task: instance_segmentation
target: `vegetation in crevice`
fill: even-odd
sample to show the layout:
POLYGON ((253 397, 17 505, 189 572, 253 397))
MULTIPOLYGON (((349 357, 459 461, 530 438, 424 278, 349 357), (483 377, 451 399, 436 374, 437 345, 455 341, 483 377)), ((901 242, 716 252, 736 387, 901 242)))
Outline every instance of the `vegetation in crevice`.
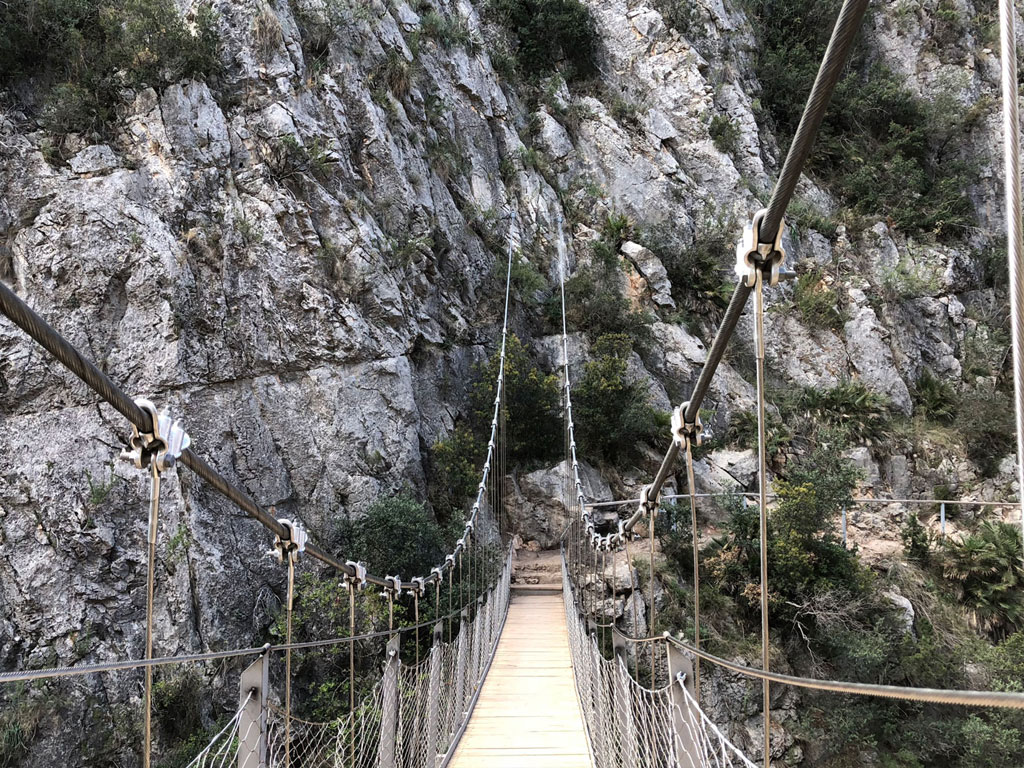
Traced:
POLYGON ((642 444, 654 441, 666 434, 669 426, 669 415, 652 408, 646 387, 642 381, 631 381, 628 375, 628 359, 632 352, 632 340, 626 334, 608 334, 599 338, 591 347, 590 357, 578 382, 574 384, 572 395, 577 437, 582 455, 593 461, 601 460, 615 462, 637 457, 642 444))
MULTIPOLYGON (((612 213, 607 217, 599 239, 591 243, 592 255, 589 263, 578 267, 573 275, 565 281, 566 324, 570 332, 584 332, 593 342, 606 335, 623 334, 629 337, 633 345, 642 346, 649 340, 652 318, 643 311, 633 308, 629 300, 621 292, 620 286, 624 281, 618 247, 631 235, 634 224, 628 217, 612 213)), ((561 293, 553 293, 546 303, 545 310, 549 326, 554 330, 561 331, 561 293)))
POLYGON ((488 0, 487 15, 509 32, 512 38, 511 55, 514 59, 516 70, 531 78, 547 75, 558 69, 568 81, 589 77, 596 73, 596 57, 599 39, 590 10, 579 0, 488 0))
MULTIPOLYGON (((914 95, 896 74, 875 60, 862 39, 845 74, 838 84, 827 111, 808 168, 828 185, 857 213, 886 218, 905 232, 963 235, 975 223, 970 203, 962 191, 970 186, 973 162, 959 151, 963 140, 985 111, 986 103, 963 106, 953 94, 953 84, 931 102, 914 95)), ((784 140, 793 135, 840 6, 839 0, 818 3, 811 0, 782 4, 761 0, 745 0, 745 6, 759 40, 755 65, 763 89, 760 101, 769 126, 784 140)))
POLYGON ((0 83, 7 84, 32 77, 42 86, 37 107, 45 127, 56 133, 104 131, 121 101, 123 89, 146 85, 158 88, 185 78, 206 78, 219 72, 218 41, 215 15, 209 3, 199 4, 188 20, 181 16, 172 0, 102 0, 93 3, 80 0, 21 0, 0 5, 0 83))

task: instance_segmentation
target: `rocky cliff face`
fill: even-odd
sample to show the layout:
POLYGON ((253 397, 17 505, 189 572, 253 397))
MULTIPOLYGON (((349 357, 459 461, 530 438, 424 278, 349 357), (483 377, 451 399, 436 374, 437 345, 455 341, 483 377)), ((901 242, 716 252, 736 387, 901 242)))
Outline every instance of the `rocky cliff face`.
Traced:
MULTIPOLYGON (((492 348, 500 308, 495 263, 509 236, 547 277, 557 276, 555 221, 564 216, 571 263, 586 257, 588 234, 611 210, 691 244, 708 215, 743 221, 762 203, 786 140, 759 127, 751 24, 736 3, 702 2, 685 37, 644 1, 588 0, 603 44, 600 66, 609 99, 553 82, 539 105, 496 73, 490 54, 497 32, 468 0, 423 4, 216 0, 224 73, 217 83, 182 82, 161 90, 125 91, 111 134, 63 136, 58 149, 33 118, 30 82, 9 97, 0 119, 0 276, 128 392, 150 398, 184 419, 197 451, 264 505, 301 518, 329 546, 337 518, 359 515, 374 498, 405 486, 425 492, 424 451, 449 429, 465 402, 470 367, 492 348), (447 42, 423 27, 430 8, 458 24, 469 42, 447 42), (715 116, 726 116, 737 132, 729 153, 719 150, 709 131, 715 116), (334 25, 334 34, 313 52, 301 32, 311 24, 334 25)), ((124 422, 6 321, 0 323, 0 664, 5 669, 140 656, 143 639, 147 483, 139 473, 116 460, 128 431, 124 422)), ((879 220, 856 235, 804 227, 785 241, 794 264, 843 264, 825 278, 850 307, 843 325, 811 329, 791 307, 793 286, 770 291, 770 369, 781 383, 826 387, 855 377, 911 415, 915 383, 925 368, 949 380, 961 377, 982 326, 967 308, 992 305, 995 290, 980 285, 975 254, 1000 229, 997 107, 988 102, 967 139, 981 162, 969 195, 980 225, 968 241, 919 243, 879 220)), ((269 542, 262 531, 185 472, 166 477, 161 514, 156 648, 166 654, 259 643, 281 596, 282 573, 265 555, 269 542)), ((995 56, 972 36, 929 48, 931 0, 878 7, 866 34, 916 92, 951 87, 962 104, 996 94, 995 56)), ((651 349, 631 366, 661 408, 685 398, 703 360, 714 319, 678 322, 665 269, 640 236, 620 253, 624 290, 638 306, 660 313, 651 349)), ((926 494, 955 475, 967 491, 989 498, 1016 492, 1008 468, 983 481, 957 441, 935 441, 928 452, 862 456, 872 491, 926 494)), ((125 764, 129 747, 104 741, 119 713, 71 706, 83 742, 69 745, 68 730, 42 729, 26 766, 125 764)), ((753 401, 741 340, 712 388, 716 430, 753 401)), ((730 489, 751 483, 749 458, 723 448, 700 461, 700 489, 730 489)), ((137 679, 92 680, 82 691, 95 701, 138 700, 137 679)), ((840 206, 826 191, 805 180, 800 196, 827 213, 840 206)), ((550 477, 522 477, 521 490, 547 496, 550 477)), ((622 471, 615 491, 635 492, 644 473, 622 471)), ((524 337, 537 327, 518 306, 515 323, 524 337)), ((574 343, 574 367, 582 366, 587 344, 574 343)), ((538 352, 553 349, 552 340, 535 339, 538 352)))

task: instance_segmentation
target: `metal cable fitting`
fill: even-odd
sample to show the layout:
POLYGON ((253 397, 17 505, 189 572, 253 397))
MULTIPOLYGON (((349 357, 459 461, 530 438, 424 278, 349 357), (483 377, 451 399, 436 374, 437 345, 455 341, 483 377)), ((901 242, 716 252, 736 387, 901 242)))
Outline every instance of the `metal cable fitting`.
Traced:
POLYGON ((300 555, 305 552, 308 534, 301 522, 287 519, 278 519, 279 523, 284 527, 286 535, 275 535, 274 548, 279 564, 290 560, 293 564, 298 562, 300 555))
POLYGON ((650 499, 650 495, 653 489, 653 485, 647 485, 641 490, 639 504, 639 511, 643 514, 651 513, 659 508, 661 499, 661 493, 660 488, 654 499, 650 499))
POLYGON ((426 594, 426 579, 423 577, 413 577, 410 582, 412 586, 410 588, 413 593, 422 596, 426 594))
POLYGON ((688 440, 691 445, 699 446, 702 444, 704 428, 698 412, 695 416, 693 422, 686 422, 685 413, 689 406, 691 401, 686 401, 673 410, 671 418, 671 427, 673 439, 678 445, 684 446, 688 440))
POLYGON ((735 272, 738 278, 748 287, 754 287, 756 274, 759 269, 769 276, 769 284, 773 286, 779 282, 781 272, 787 255, 782 245, 782 238, 785 227, 785 220, 780 221, 773 243, 761 242, 760 228, 768 209, 760 209, 753 217, 751 223, 745 226, 742 240, 737 244, 735 272))
POLYGON ((131 450, 122 451, 121 459, 132 462, 139 469, 147 468, 152 461, 160 473, 172 468, 184 450, 189 448, 191 441, 180 420, 172 419, 167 410, 158 415, 156 407, 150 400, 141 398, 134 401, 137 406, 150 415, 152 426, 152 432, 140 432, 138 426, 133 424, 130 440, 131 450))
POLYGON ((346 586, 353 587, 358 590, 362 590, 366 586, 367 580, 367 568, 363 563, 350 560, 346 562, 346 566, 352 568, 355 574, 351 575, 346 575, 344 579, 346 586))
POLYGON ((398 575, 394 576, 386 576, 384 580, 385 582, 385 587, 382 595, 386 597, 387 595, 395 596, 399 595, 403 587, 402 579, 398 575))

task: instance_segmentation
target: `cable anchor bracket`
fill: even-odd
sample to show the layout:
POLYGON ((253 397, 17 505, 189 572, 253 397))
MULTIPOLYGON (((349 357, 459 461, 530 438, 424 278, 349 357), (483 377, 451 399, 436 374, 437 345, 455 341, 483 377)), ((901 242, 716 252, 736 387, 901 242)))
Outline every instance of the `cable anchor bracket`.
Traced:
POLYGON ((173 467, 183 451, 189 448, 191 441, 180 420, 173 419, 167 411, 159 414, 153 402, 147 399, 141 398, 135 400, 135 404, 151 416, 152 432, 143 433, 133 424, 129 450, 122 451, 121 458, 132 463, 139 469, 147 468, 152 463, 161 474, 173 467))
POLYGON ((761 241, 760 228, 768 209, 760 209, 753 217, 750 224, 745 226, 742 240, 737 244, 735 272, 738 278, 743 281, 747 287, 754 287, 756 280, 756 276, 759 269, 769 278, 769 285, 777 285, 780 280, 790 276, 783 273, 786 256, 782 243, 782 239, 785 228, 785 221, 781 220, 773 242, 767 243, 761 241))

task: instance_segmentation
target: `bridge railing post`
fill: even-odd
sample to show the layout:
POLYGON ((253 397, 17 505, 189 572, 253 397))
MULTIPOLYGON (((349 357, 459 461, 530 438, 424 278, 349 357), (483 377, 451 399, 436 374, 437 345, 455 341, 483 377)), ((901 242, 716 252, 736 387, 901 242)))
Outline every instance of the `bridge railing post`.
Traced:
POLYGON ((269 654, 265 651, 261 656, 242 672, 239 683, 239 705, 242 709, 238 724, 237 736, 239 742, 236 768, 265 768, 267 752, 267 701, 269 685, 269 654))
POLYGON ((634 709, 630 689, 628 666, 627 644, 625 639, 617 630, 613 629, 612 636, 615 665, 614 694, 615 728, 619 745, 619 764, 624 768, 632 768, 640 764, 634 709))
POLYGON ((378 768, 395 768, 396 729, 399 705, 399 640, 400 636, 397 632, 387 643, 385 668, 382 686, 382 709, 378 753, 378 768))
POLYGON ((447 747, 443 750, 439 749, 438 739, 440 711, 440 693, 443 682, 441 678, 443 674, 442 660, 443 624, 439 622, 434 625, 432 645, 430 656, 427 707, 426 735, 427 753, 431 758, 429 768, 436 768, 439 755, 443 754, 447 747))
POLYGON ((702 751, 700 712, 694 710, 690 703, 691 699, 695 701, 694 678, 693 664, 690 658, 672 644, 666 642, 667 656, 671 695, 673 704, 671 721, 674 734, 674 745, 664 745, 668 749, 675 749, 678 763, 681 768, 701 768, 705 763, 702 751))
POLYGON ((474 621, 473 643, 471 659, 471 676, 470 699, 480 684, 483 655, 481 647, 484 633, 483 630, 485 618, 483 608, 483 596, 477 598, 477 606, 474 621))
POLYGON ((460 615, 461 620, 457 643, 455 686, 453 698, 453 728, 457 729, 465 714, 466 694, 466 670, 468 653, 469 649, 467 647, 471 641, 469 629, 467 625, 469 611, 464 608, 460 615))

